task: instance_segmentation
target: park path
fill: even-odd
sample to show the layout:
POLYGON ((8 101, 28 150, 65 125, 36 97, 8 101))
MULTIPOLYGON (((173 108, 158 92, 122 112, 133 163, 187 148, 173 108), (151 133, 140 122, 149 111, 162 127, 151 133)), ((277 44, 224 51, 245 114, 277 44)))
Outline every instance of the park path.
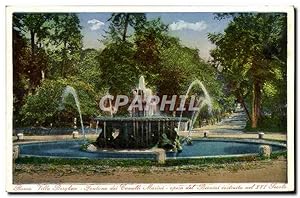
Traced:
POLYGON ((224 118, 219 122, 213 125, 207 125, 200 128, 195 128, 194 127, 193 132, 200 132, 207 131, 211 133, 219 133, 223 134, 230 133, 238 134, 239 133, 243 133, 243 131, 246 125, 247 120, 247 116, 243 109, 239 108, 228 117, 224 118))
MULTIPOLYGON (((247 116, 243 109, 239 108, 241 109, 238 109, 228 117, 222 119, 220 122, 213 125, 207 125, 203 127, 199 128, 195 128, 192 130, 191 137, 198 138, 198 137, 202 137, 204 136, 204 132, 209 132, 209 137, 221 138, 242 138, 251 139, 256 138, 258 137, 257 132, 249 132, 244 130, 246 125, 247 120, 247 116)), ((275 140, 286 141, 287 137, 285 132, 277 132, 275 133, 266 133, 265 135, 265 139, 271 139, 275 140)), ((180 130, 179 135, 183 136, 187 136, 190 134, 186 131, 181 131, 180 130)))

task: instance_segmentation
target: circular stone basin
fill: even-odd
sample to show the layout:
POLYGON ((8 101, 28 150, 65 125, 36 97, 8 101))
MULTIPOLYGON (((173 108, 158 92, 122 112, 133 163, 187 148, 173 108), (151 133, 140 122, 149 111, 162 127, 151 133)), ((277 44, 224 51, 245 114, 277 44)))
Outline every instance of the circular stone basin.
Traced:
MULTIPOLYGON (((101 150, 94 152, 82 151, 80 148, 82 144, 87 143, 82 140, 77 140, 75 141, 65 141, 45 142, 22 144, 20 145, 20 156, 54 157, 69 158, 80 158, 103 159, 155 159, 155 154, 150 150, 133 151, 125 150, 101 150)), ((166 152, 167 159, 186 158, 201 158, 208 157, 231 156, 254 155, 258 154, 260 145, 270 145, 272 148, 272 152, 286 151, 286 145, 274 142, 265 141, 243 140, 211 139, 202 140, 193 140, 193 145, 183 145, 183 149, 182 152, 166 152)))

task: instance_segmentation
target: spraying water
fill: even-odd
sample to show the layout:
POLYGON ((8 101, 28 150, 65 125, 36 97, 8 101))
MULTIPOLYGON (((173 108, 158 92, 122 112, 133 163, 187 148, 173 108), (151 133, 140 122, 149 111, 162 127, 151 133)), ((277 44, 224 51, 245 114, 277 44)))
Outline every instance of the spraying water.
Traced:
POLYGON ((139 91, 142 91, 142 94, 141 96, 144 98, 142 98, 147 104, 147 108, 144 108, 144 116, 148 116, 150 117, 154 115, 157 115, 158 109, 157 111, 157 106, 156 102, 153 101, 152 98, 154 96, 152 91, 151 89, 146 87, 145 79, 144 76, 140 76, 139 81, 139 83, 136 89, 134 89, 134 95, 136 96, 139 94, 141 94, 139 91))
POLYGON ((144 76, 140 76, 139 80, 138 89, 141 90, 145 90, 146 88, 145 84, 145 80, 144 76))
MULTIPOLYGON (((188 97, 190 92, 195 85, 199 85, 202 90, 204 94, 204 96, 199 98, 196 104, 196 107, 198 107, 198 111, 194 111, 191 118, 191 125, 189 128, 189 134, 188 136, 192 135, 190 134, 194 124, 198 117, 201 109, 206 105, 208 106, 209 113, 210 111, 211 113, 212 105, 211 99, 205 87, 201 81, 197 79, 192 82, 188 88, 186 93, 185 96, 185 101, 188 97)), ((177 131, 181 130, 180 129, 180 125, 182 117, 183 111, 182 109, 181 111, 180 117, 179 119, 177 131)))
MULTIPOLYGON (((110 98, 109 100, 110 112, 110 116, 113 117, 114 111, 112 104, 112 100, 110 98)), ((109 93, 108 94, 109 96, 109 93)))
POLYGON ((83 123, 82 116, 81 112, 80 105, 79 101, 78 96, 75 89, 74 88, 70 86, 66 86, 66 87, 63 92, 62 97, 62 104, 64 104, 66 97, 70 94, 72 95, 75 101, 77 108, 80 118, 81 125, 82 131, 84 138, 86 137, 85 134, 83 123))

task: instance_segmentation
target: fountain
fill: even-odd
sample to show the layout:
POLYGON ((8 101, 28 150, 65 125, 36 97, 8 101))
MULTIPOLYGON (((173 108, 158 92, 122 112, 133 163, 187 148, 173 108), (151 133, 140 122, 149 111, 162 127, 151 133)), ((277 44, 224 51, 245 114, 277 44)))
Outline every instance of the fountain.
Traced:
POLYGON ((64 106, 63 106, 68 95, 71 94, 73 97, 75 101, 76 106, 79 114, 81 125, 83 137, 85 138, 85 134, 83 122, 82 117, 80 106, 80 102, 79 101, 78 96, 75 89, 74 88, 70 86, 66 86, 66 87, 63 92, 62 97, 62 102, 61 100, 62 108, 63 110, 64 106))
POLYGON ((170 150, 182 150, 179 143, 179 137, 175 129, 178 122, 189 122, 188 118, 168 116, 163 116, 159 115, 156 101, 152 99, 156 96, 154 96, 151 89, 147 88, 144 77, 142 75, 139 79, 139 83, 137 87, 132 90, 133 96, 133 103, 140 101, 141 105, 133 106, 129 112, 129 117, 97 117, 96 120, 102 128, 103 133, 101 133, 97 139, 96 144, 101 148, 123 148, 130 149, 158 147, 170 150), (118 130, 118 136, 114 135, 118 130))
MULTIPOLYGON (((129 116, 125 117, 114 117, 112 112, 113 108, 112 101, 108 102, 109 108, 106 110, 110 112, 110 116, 94 118, 97 124, 96 127, 99 135, 96 141, 92 145, 85 140, 61 141, 55 141, 20 144, 20 157, 32 156, 43 157, 52 157, 92 159, 156 159, 159 163, 163 163, 167 159, 175 159, 215 157, 221 157, 228 156, 232 157, 249 156, 255 156, 259 155, 268 156, 272 153, 286 151, 286 144, 262 139, 253 140, 209 138, 201 139, 190 139, 191 125, 189 129, 189 134, 187 138, 179 138, 177 133, 181 122, 187 122, 194 123, 201 109, 206 105, 211 110, 211 101, 207 91, 201 82, 197 80, 192 82, 183 98, 187 99, 194 85, 199 85, 205 96, 199 98, 196 104, 197 110, 193 112, 191 118, 183 117, 182 110, 179 117, 173 116, 162 116, 156 107, 157 102, 150 99, 155 97, 151 89, 147 88, 144 77, 140 77, 138 86, 133 91, 133 96, 132 101, 139 99, 141 107, 135 106, 129 112, 129 116), (83 149, 86 144, 87 148, 83 149)), ((85 136, 78 97, 74 88, 67 86, 62 95, 62 103, 70 93, 74 97, 80 118, 83 136, 85 136)))

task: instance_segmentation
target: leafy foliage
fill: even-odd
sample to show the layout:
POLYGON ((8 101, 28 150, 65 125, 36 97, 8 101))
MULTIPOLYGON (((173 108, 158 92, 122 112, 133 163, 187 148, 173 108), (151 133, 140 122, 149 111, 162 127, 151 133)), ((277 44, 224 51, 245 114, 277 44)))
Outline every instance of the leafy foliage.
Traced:
POLYGON ((81 51, 80 60, 78 65, 76 65, 76 69, 78 78, 94 86, 96 92, 97 91, 102 91, 104 87, 103 84, 102 86, 103 80, 101 79, 102 73, 102 71, 99 62, 99 57, 100 53, 98 50, 92 49, 86 49, 81 51))
POLYGON ((62 100, 61 96, 64 89, 67 85, 73 86, 77 91, 78 96, 80 101, 85 101, 81 103, 81 111, 84 118, 88 119, 97 113, 97 104, 94 99, 95 94, 94 87, 78 79, 74 78, 69 79, 47 80, 43 81, 42 85, 37 89, 35 94, 31 94, 26 97, 25 103, 21 110, 22 122, 24 125, 28 125, 43 126, 51 124, 49 123, 60 124, 71 123, 74 117, 79 117, 75 103, 74 99, 69 95, 65 103, 66 104, 62 104, 62 100))
MULTIPOLYGON (((170 36, 168 26, 162 22, 160 18, 148 20, 145 13, 113 13, 108 21, 110 25, 106 37, 104 49, 99 50, 91 49, 83 49, 80 22, 78 16, 73 13, 15 13, 13 17, 14 101, 14 120, 16 126, 32 125, 65 124, 70 124, 73 118, 78 116, 73 98, 68 98, 65 111, 59 110, 60 97, 65 86, 69 85, 74 87, 78 92, 82 107, 82 111, 85 122, 89 121, 91 117, 99 114, 97 103, 102 95, 108 92, 113 95, 121 94, 130 95, 137 82, 140 75, 144 75, 150 88, 158 95, 181 95, 185 93, 190 83, 196 79, 202 81, 211 96, 213 105, 213 114, 209 114, 205 109, 201 112, 199 118, 199 126, 203 119, 219 119, 221 115, 233 109, 236 101, 242 103, 246 110, 252 123, 252 128, 256 125, 267 125, 271 120, 284 127, 286 126, 286 59, 287 55, 286 42, 286 14, 251 13, 219 14, 217 18, 231 17, 231 21, 223 33, 209 34, 208 37, 216 47, 211 53, 213 60, 209 63, 199 57, 199 50, 184 46, 177 37, 170 36)), ((201 90, 196 87, 191 91, 195 94, 201 94, 201 90)))
POLYGON ((127 34, 129 30, 129 27, 132 27, 134 29, 141 28, 146 21, 146 17, 144 13, 113 13, 111 17, 107 21, 111 21, 111 25, 109 27, 109 35, 111 39, 111 41, 116 42, 125 42, 128 36, 127 34))
MULTIPOLYGON (((213 58, 213 64, 220 69, 230 91, 245 107, 252 106, 252 115, 248 114, 254 129, 261 122, 266 111, 269 111, 263 109, 264 105, 264 100, 268 101, 265 96, 266 89, 271 89, 270 82, 272 82, 273 90, 276 82, 281 82, 275 86, 281 92, 280 98, 286 98, 286 80, 285 75, 286 71, 286 14, 281 14, 242 13, 244 14, 233 14, 233 19, 223 33, 215 34, 210 34, 209 39, 218 47, 212 51, 211 54, 213 58)), ((280 107, 286 105, 285 101, 280 101, 280 107)), ((281 114, 285 111, 283 107, 281 114)))

